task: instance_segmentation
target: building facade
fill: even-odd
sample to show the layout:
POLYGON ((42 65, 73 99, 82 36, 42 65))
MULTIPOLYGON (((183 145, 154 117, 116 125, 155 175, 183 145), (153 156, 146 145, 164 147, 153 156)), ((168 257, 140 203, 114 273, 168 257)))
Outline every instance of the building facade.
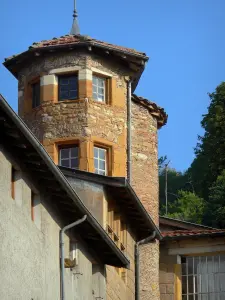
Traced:
POLYGON ((150 232, 156 231, 159 239, 160 232, 141 203, 136 194, 125 178, 104 176, 89 172, 80 171, 65 167, 58 168, 38 141, 23 122, 12 110, 4 99, 0 97, 0 125, 2 129, 0 139, 0 198, 1 216, 0 220, 2 243, 0 252, 1 264, 0 272, 1 284, 0 289, 1 299, 42 299, 134 299, 135 295, 135 268, 134 245, 137 241, 147 237, 150 232), (65 232, 64 242, 61 236, 65 227, 82 218, 82 223, 65 232), (61 294, 64 289, 64 298, 61 294), (65 269, 64 275, 61 271, 65 269))
MULTIPOLYGON (((166 123, 167 117, 164 110, 148 100, 129 93, 129 85, 134 92, 148 58, 144 53, 96 40, 86 36, 76 35, 68 35, 60 38, 33 44, 26 52, 7 59, 4 64, 18 80, 18 110, 20 116, 38 139, 43 145, 55 164, 65 168, 74 169, 99 174, 100 176, 127 177, 127 170, 129 166, 128 148, 131 147, 131 184, 145 208, 152 217, 156 225, 158 224, 158 183, 157 130, 166 123), (131 104, 131 119, 129 119, 128 105, 131 104), (131 145, 128 144, 129 129, 131 133, 131 145)), ((159 299, 159 283, 158 276, 159 248, 158 241, 140 247, 141 251, 140 271, 141 279, 141 299, 159 299), (147 264, 151 257, 151 263, 147 264)), ((106 275, 108 299, 134 299, 135 291, 134 245, 138 240, 134 233, 127 230, 130 237, 129 252, 129 257, 132 262, 130 275, 124 281, 124 272, 108 266, 106 275)), ((111 236, 115 236, 118 216, 117 206, 118 198, 108 205, 106 201, 102 211, 102 226, 111 236)), ((95 210, 94 216, 100 213, 95 210)))
POLYGON ((160 244, 160 262, 159 266, 160 300, 176 300, 199 299, 203 300, 207 299, 225 299, 225 293, 224 283, 225 273, 225 244, 224 242, 225 230, 215 229, 201 225, 165 217, 161 217, 160 221, 163 238, 160 244))

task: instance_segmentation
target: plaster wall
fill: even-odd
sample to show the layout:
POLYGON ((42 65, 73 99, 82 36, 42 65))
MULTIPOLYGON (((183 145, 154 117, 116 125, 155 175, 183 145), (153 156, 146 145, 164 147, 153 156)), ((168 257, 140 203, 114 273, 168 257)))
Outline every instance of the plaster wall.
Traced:
MULTIPOLYGON (((32 183, 26 176, 26 174, 17 168, 15 187, 15 200, 11 196, 11 170, 13 161, 6 152, 0 145, 0 235, 1 242, 0 253, 0 294, 2 300, 10 300, 15 299, 22 300, 48 300, 50 299, 59 300, 60 298, 59 234, 61 226, 61 221, 58 214, 53 207, 49 198, 35 190, 34 222, 32 221, 31 214, 31 189, 34 190, 32 183)), ((65 269, 66 300, 72 299, 87 300, 92 299, 92 292, 93 288, 92 281, 92 265, 93 259, 86 246, 79 241, 78 244, 78 264, 74 269, 65 269)), ((98 282, 101 286, 101 297, 105 300, 105 273, 98 274, 98 282)), ((69 246, 69 238, 66 234, 65 239, 65 256, 69 258, 71 254, 69 246)), ((77 239, 69 233, 71 239, 77 241, 77 239)))

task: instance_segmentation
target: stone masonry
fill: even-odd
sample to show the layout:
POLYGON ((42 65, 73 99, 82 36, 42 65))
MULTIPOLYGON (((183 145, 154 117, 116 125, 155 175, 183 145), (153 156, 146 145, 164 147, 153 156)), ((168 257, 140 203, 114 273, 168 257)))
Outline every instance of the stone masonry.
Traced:
MULTIPOLYGON (((93 147, 95 143, 109 147, 111 156, 109 175, 122 177, 126 177, 127 171, 127 110, 126 106, 127 96, 127 85, 125 77, 132 75, 132 71, 121 65, 88 52, 79 50, 75 52, 53 53, 38 57, 32 64, 26 65, 21 69, 18 75, 19 83, 19 114, 36 136, 42 143, 57 165, 58 161, 57 144, 78 142, 80 147, 80 169, 93 172, 93 147), (79 100, 58 102, 58 91, 57 82, 53 82, 52 77, 60 69, 69 70, 76 69, 79 74, 79 100), (91 81, 81 76, 81 71, 86 74, 100 72, 110 78, 109 95, 110 103, 100 103, 92 100, 91 81), (29 83, 36 78, 52 81, 49 86, 42 86, 41 95, 41 105, 35 109, 31 109, 29 83)), ((132 185, 146 209, 152 216, 156 224, 158 224, 158 180, 157 157, 157 120, 151 115, 147 109, 136 103, 132 103, 132 185)), ((159 300, 159 281, 158 277, 159 255, 158 242, 141 247, 141 300, 159 300)), ((124 299, 134 299, 134 257, 129 257, 133 263, 127 284, 128 291, 119 295, 118 291, 126 290, 126 287, 112 266, 108 268, 108 281, 107 290, 109 300, 124 299)), ((138 241, 133 241, 132 247, 138 241)))

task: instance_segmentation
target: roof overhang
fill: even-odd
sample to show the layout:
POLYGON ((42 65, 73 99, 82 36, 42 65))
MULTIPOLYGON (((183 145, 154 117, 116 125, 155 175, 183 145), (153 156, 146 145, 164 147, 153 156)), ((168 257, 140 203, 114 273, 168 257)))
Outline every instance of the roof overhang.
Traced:
POLYGON ((160 216, 159 221, 159 225, 162 226, 172 226, 170 227, 174 229, 172 230, 187 229, 185 230, 203 229, 212 229, 214 228, 210 227, 200 224, 198 224, 190 222, 184 221, 177 219, 167 217, 163 216, 160 216))
POLYGON ((94 40, 84 38, 82 42, 76 43, 52 45, 43 47, 39 46, 39 47, 32 46, 26 51, 17 55, 14 55, 10 57, 5 59, 4 65, 18 80, 18 73, 21 68, 26 64, 43 55, 58 52, 64 52, 80 50, 84 50, 90 53, 94 53, 104 57, 111 60, 114 59, 124 64, 133 71, 134 75, 132 79, 132 91, 134 91, 143 72, 145 67, 146 62, 150 59, 143 53, 139 52, 131 52, 124 50, 127 48, 116 48, 109 44, 101 43, 97 42, 94 40))
POLYGON ((161 233, 159 229, 154 222, 150 215, 146 210, 135 192, 125 177, 112 177, 100 175, 93 173, 62 167, 60 167, 64 175, 91 182, 99 184, 104 186, 106 192, 114 199, 118 199, 117 204, 128 220, 129 224, 136 234, 137 240, 141 240, 148 237, 154 230, 156 233, 156 238, 160 240, 162 237, 161 233))
POLYGON ((164 234, 163 233, 163 237, 162 241, 168 241, 183 240, 192 239, 207 238, 211 238, 224 237, 225 235, 225 229, 224 231, 212 232, 204 233, 204 232, 196 234, 186 234, 171 236, 164 236, 164 234))
POLYGON ((129 260, 111 239, 106 232, 85 206, 82 201, 58 167, 55 164, 42 146, 26 125, 8 104, 4 98, 0 94, 0 143, 7 148, 10 154, 20 162, 22 167, 42 191, 51 196, 51 203, 56 207, 62 218, 64 225, 68 225, 87 214, 87 220, 79 226, 79 232, 82 232, 82 238, 87 245, 96 253, 101 253, 100 256, 102 263, 119 267, 129 267, 129 260))

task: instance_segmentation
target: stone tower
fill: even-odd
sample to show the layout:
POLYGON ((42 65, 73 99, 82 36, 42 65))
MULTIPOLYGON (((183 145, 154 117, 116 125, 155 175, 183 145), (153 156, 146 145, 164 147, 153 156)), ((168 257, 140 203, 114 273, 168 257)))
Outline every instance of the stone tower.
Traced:
MULTIPOLYGON (((132 92, 135 90, 148 58, 145 54, 132 49, 121 47, 80 35, 67 35, 58 38, 33 44, 28 50, 21 54, 6 59, 4 64, 8 69, 18 80, 18 110, 21 117, 43 145, 56 164, 68 167, 110 176, 127 177, 127 116, 128 82, 132 81, 132 92)), ((166 123, 167 116, 164 111, 155 104, 143 98, 132 94, 131 130, 132 134, 131 155, 132 185, 143 204, 158 225, 158 182, 157 159, 157 130, 166 123)), ((158 244, 155 243, 147 247, 148 256, 151 260, 149 269, 142 274, 143 295, 141 299, 159 299, 158 282, 157 274, 158 270, 158 244)))

